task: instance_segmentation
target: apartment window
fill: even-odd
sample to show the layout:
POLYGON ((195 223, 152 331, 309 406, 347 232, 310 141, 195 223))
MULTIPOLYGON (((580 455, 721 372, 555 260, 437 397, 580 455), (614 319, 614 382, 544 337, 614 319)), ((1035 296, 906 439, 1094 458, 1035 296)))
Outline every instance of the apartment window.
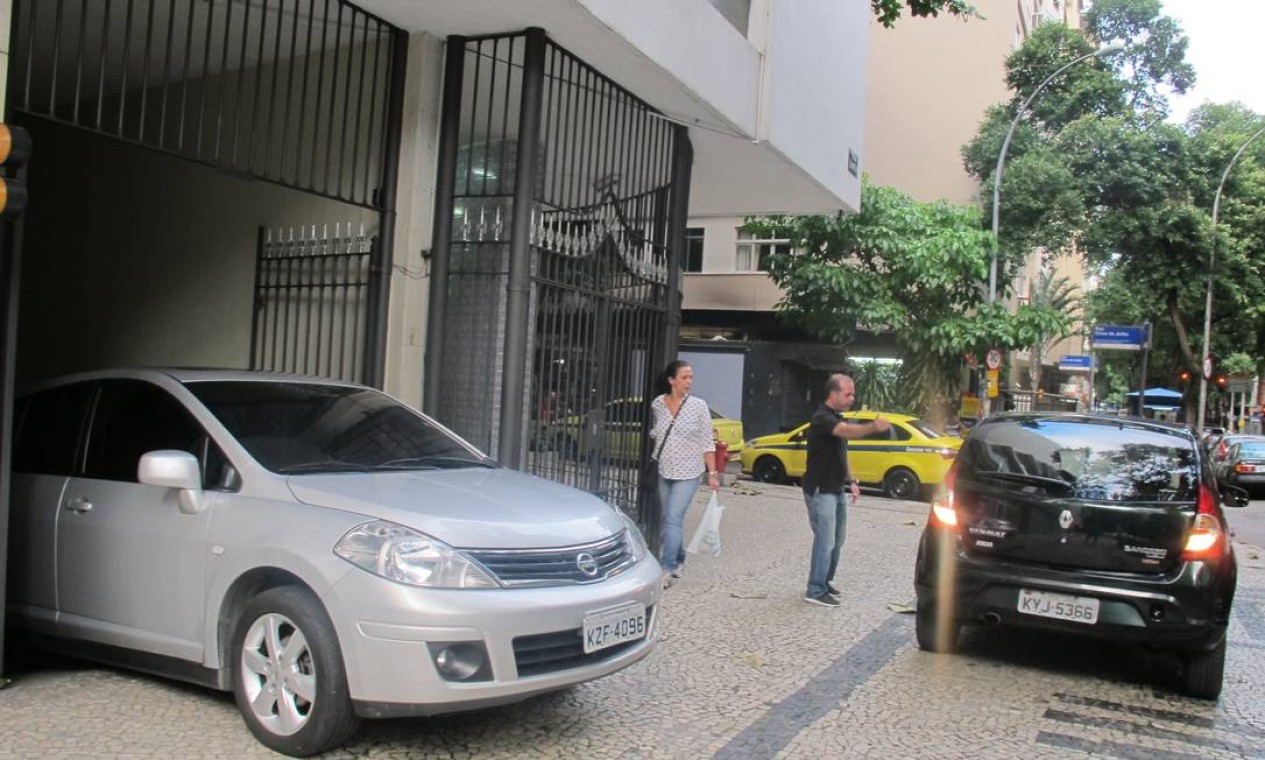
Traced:
POLYGON ((685 239, 685 254, 682 263, 682 271, 688 273, 697 273, 702 271, 705 232, 704 228, 687 228, 685 239))
POLYGON ((753 237, 750 233, 739 231, 736 252, 735 271, 743 272, 768 271, 767 260, 772 253, 789 253, 791 249, 790 241, 786 239, 762 239, 753 237))

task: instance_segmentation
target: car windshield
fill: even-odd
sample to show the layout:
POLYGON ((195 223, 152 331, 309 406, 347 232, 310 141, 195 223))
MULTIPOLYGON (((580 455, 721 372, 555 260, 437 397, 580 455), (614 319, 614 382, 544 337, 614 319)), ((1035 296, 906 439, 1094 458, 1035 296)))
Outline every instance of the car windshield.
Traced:
POLYGON ((917 419, 906 421, 908 426, 914 429, 926 437, 930 438, 947 437, 944 433, 937 430, 924 421, 917 419))
POLYGON ((303 474, 418 469, 448 469, 496 466, 488 458, 404 405, 372 389, 311 383, 259 381, 196 381, 186 385, 261 465, 280 474, 303 474))
POLYGON ((1121 424, 1038 418, 1021 418, 984 425, 968 439, 960 458, 962 469, 977 472, 1032 476, 1065 483, 1077 499, 1116 501, 1144 500, 1161 501, 1186 501, 1195 499, 1198 486, 1198 465, 1192 441, 1187 437, 1161 429, 1121 424))

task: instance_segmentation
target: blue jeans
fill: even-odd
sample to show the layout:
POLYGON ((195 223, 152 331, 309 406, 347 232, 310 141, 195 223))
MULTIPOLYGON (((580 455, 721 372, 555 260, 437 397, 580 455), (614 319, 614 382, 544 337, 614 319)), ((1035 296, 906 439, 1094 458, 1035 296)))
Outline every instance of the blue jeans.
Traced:
POLYGON ((692 479, 678 480, 659 477, 658 496, 663 509, 660 562, 664 571, 674 570, 685 561, 683 526, 685 515, 700 484, 701 476, 692 479))
POLYGON ((847 491, 836 493, 824 493, 819 490, 812 493, 804 492, 810 525, 813 533, 810 567, 806 596, 817 597, 827 593, 827 583, 834 579, 846 535, 847 514, 846 501, 849 495, 847 491))

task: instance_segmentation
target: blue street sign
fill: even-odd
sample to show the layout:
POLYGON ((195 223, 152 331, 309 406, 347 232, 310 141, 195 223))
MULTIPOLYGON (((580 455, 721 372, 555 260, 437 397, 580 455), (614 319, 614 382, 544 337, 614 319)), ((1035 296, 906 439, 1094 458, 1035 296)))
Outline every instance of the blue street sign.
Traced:
POLYGON ((1092 357, 1088 355, 1062 355, 1059 360, 1058 369, 1061 371, 1089 371, 1092 367, 1092 357))
POLYGON ((1099 325, 1094 328, 1093 341, 1093 349, 1099 349, 1140 350, 1149 346, 1148 331, 1146 325, 1130 326, 1108 325, 1099 325))

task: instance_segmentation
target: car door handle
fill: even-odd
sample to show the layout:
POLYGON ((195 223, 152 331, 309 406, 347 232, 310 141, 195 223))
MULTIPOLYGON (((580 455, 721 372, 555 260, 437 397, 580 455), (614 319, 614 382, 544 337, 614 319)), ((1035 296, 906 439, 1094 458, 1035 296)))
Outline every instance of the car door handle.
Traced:
POLYGON ((69 500, 64 504, 65 508, 78 513, 84 513, 90 511, 93 507, 92 503, 86 498, 81 497, 69 500))

